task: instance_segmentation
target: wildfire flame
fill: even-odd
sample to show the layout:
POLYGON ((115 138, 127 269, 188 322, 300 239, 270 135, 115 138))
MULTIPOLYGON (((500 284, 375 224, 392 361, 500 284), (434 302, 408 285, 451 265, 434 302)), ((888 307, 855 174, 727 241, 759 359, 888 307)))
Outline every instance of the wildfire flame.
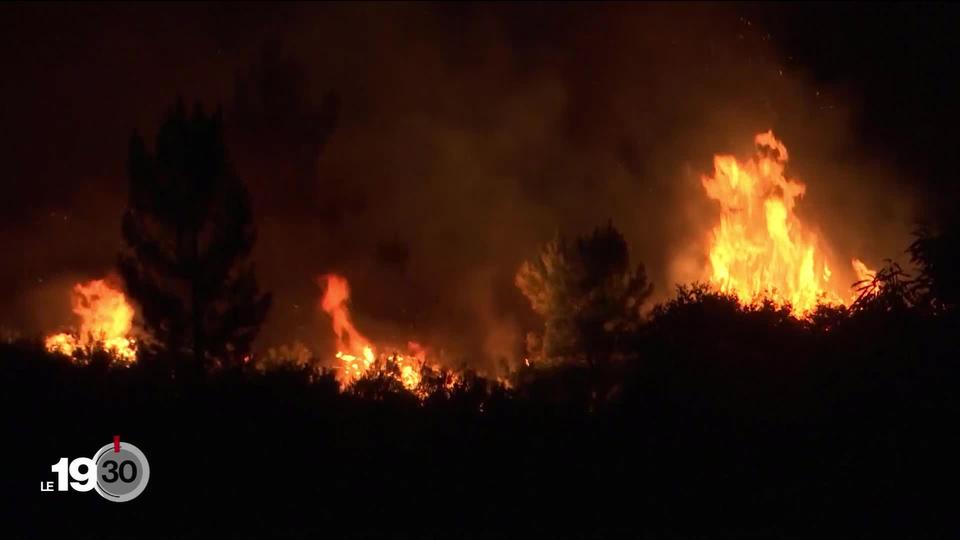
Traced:
POLYGON ((48 351, 61 353, 71 357, 76 351, 101 348, 109 352, 120 362, 128 364, 136 361, 136 344, 131 335, 134 310, 121 291, 113 288, 103 279, 74 285, 71 296, 72 312, 80 318, 80 327, 76 333, 60 333, 48 336, 45 340, 45 346, 48 351))
MULTIPOLYGON (((715 155, 713 176, 704 175, 701 180, 708 197, 718 202, 721 210, 720 221, 711 232, 708 243, 709 270, 707 279, 722 292, 733 294, 746 306, 765 296, 778 305, 789 305, 794 315, 801 316, 815 308, 818 303, 843 304, 856 297, 849 290, 832 282, 826 253, 816 234, 806 228, 794 212, 795 205, 806 193, 806 185, 783 174, 789 156, 784 144, 769 131, 756 135, 757 154, 747 161, 739 161, 732 155, 715 155)), ((851 266, 858 279, 869 279, 874 272, 858 259, 852 259, 851 266)))
POLYGON ((394 376, 407 390, 416 391, 422 379, 422 370, 427 367, 426 350, 416 342, 411 341, 407 343, 408 354, 396 352, 378 354, 377 349, 372 342, 360 333, 352 322, 347 304, 350 296, 348 281, 343 277, 335 274, 328 274, 320 277, 318 281, 324 290, 320 303, 320 308, 331 317, 333 331, 337 340, 337 351, 335 356, 340 362, 338 369, 340 384, 345 387, 367 375, 379 370, 385 365, 396 366, 394 376))

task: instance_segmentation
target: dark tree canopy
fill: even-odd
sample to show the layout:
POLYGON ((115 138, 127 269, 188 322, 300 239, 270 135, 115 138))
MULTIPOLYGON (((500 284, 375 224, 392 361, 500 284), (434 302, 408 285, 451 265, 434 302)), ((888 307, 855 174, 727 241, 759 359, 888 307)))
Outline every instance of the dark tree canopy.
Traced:
POLYGON ((916 232, 914 241, 909 248, 912 262, 919 268, 920 272, 916 284, 926 299, 941 308, 953 308, 960 304, 960 225, 960 221, 953 217, 950 222, 942 226, 936 231, 926 227, 921 228, 916 232))
POLYGON ((631 270, 627 245, 621 234, 609 224, 571 243, 559 235, 543 247, 537 258, 523 263, 516 276, 516 284, 528 299, 534 311, 543 317, 545 324, 543 335, 528 338, 528 351, 532 356, 550 359, 582 359, 590 363, 607 358, 618 351, 616 345, 619 336, 636 328, 640 321, 640 308, 653 291, 642 264, 631 270))
POLYGON ((249 256, 256 238, 249 194, 244 184, 233 171, 224 146, 221 112, 206 115, 199 105, 189 116, 182 102, 174 106, 159 131, 153 153, 138 134, 132 137, 129 152, 129 205, 123 219, 124 248, 120 257, 120 268, 131 296, 139 303, 145 327, 150 337, 149 350, 191 356, 202 366, 230 366, 243 361, 270 305, 270 295, 260 293, 249 256))

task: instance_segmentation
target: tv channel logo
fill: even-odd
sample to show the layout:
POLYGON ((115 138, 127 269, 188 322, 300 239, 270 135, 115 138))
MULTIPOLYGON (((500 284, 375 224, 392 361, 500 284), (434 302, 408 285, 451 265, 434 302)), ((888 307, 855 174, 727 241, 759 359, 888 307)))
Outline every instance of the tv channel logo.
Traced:
POLYGON ((51 466, 51 471, 56 474, 56 481, 41 481, 41 492, 72 491, 86 492, 94 490, 107 500, 114 502, 126 502, 134 499, 142 493, 148 484, 150 473, 149 463, 144 453, 134 444, 120 441, 119 436, 114 436, 114 442, 103 446, 90 459, 85 457, 70 459, 64 457, 51 466))

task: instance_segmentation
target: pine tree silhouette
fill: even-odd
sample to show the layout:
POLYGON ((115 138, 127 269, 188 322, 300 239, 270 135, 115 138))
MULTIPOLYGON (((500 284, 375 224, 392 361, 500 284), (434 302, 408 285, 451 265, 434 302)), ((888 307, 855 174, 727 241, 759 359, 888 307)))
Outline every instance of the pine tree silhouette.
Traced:
POLYGON ((642 263, 631 269, 626 241, 611 223, 604 227, 597 228, 592 234, 577 238, 573 243, 558 235, 545 245, 536 257, 523 263, 515 277, 515 283, 529 301, 534 311, 543 317, 545 325, 542 336, 529 336, 528 354, 549 359, 574 359, 581 357, 591 364, 609 358, 615 351, 615 344, 619 335, 634 330, 640 321, 640 308, 653 292, 642 263))
POLYGON ((144 325, 150 337, 145 348, 154 353, 194 359, 196 367, 230 367, 242 363, 270 306, 270 295, 260 293, 249 256, 256 240, 249 194, 243 182, 234 173, 225 151, 221 111, 206 116, 199 104, 190 116, 181 101, 172 109, 159 131, 154 154, 150 152, 141 136, 132 136, 128 157, 129 203, 122 225, 124 244, 119 263, 129 294, 139 303, 144 325))

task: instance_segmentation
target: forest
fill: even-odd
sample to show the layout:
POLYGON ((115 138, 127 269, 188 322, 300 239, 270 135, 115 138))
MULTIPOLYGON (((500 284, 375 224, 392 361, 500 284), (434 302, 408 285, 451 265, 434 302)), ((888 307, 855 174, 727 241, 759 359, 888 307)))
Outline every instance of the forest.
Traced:
POLYGON ((955 164, 957 11, 944 5, 533 3, 231 4, 16 4, 0 8, 0 164, 0 399, 4 470, 0 501, 0 538, 955 538, 960 432, 960 222, 955 164), (149 484, 122 504, 76 488, 48 488, 74 472, 66 465, 110 449, 134 444, 149 460, 149 484))
POLYGON ((455 535, 481 538, 502 535, 601 536, 648 533, 657 537, 766 536, 827 530, 852 534, 948 530, 952 500, 933 496, 951 490, 957 446, 957 229, 918 230, 908 251, 919 272, 909 275, 892 262, 858 285, 858 298, 848 306, 823 304, 801 317, 769 298, 748 304, 705 283, 678 286, 672 299, 640 312, 651 291, 641 264, 632 268, 624 240, 611 223, 572 241, 557 237, 518 272, 517 282, 545 323, 537 361, 527 361, 505 377, 487 378, 466 367, 423 369, 414 389, 404 386, 390 357, 343 385, 329 364, 292 361, 248 362, 251 339, 270 302, 243 261, 255 236, 242 184, 229 172, 216 116, 176 106, 161 131, 155 156, 136 135, 130 147, 131 202, 122 227, 128 248, 119 260, 127 288, 155 332, 132 365, 97 344, 64 354, 30 340, 11 340, 0 347, 0 381, 7 426, 8 480, 30 487, 49 473, 45 456, 23 456, 34 448, 81 452, 109 438, 105 425, 150 452, 154 473, 146 494, 123 509, 79 497, 54 499, 56 515, 34 490, 4 492, 4 509, 18 508, 8 519, 35 532, 47 528, 84 537, 201 537, 313 537, 336 531, 349 537, 455 535), (180 243, 163 243, 157 239, 165 226, 180 243), (190 183, 156 182, 158 173, 190 183))

